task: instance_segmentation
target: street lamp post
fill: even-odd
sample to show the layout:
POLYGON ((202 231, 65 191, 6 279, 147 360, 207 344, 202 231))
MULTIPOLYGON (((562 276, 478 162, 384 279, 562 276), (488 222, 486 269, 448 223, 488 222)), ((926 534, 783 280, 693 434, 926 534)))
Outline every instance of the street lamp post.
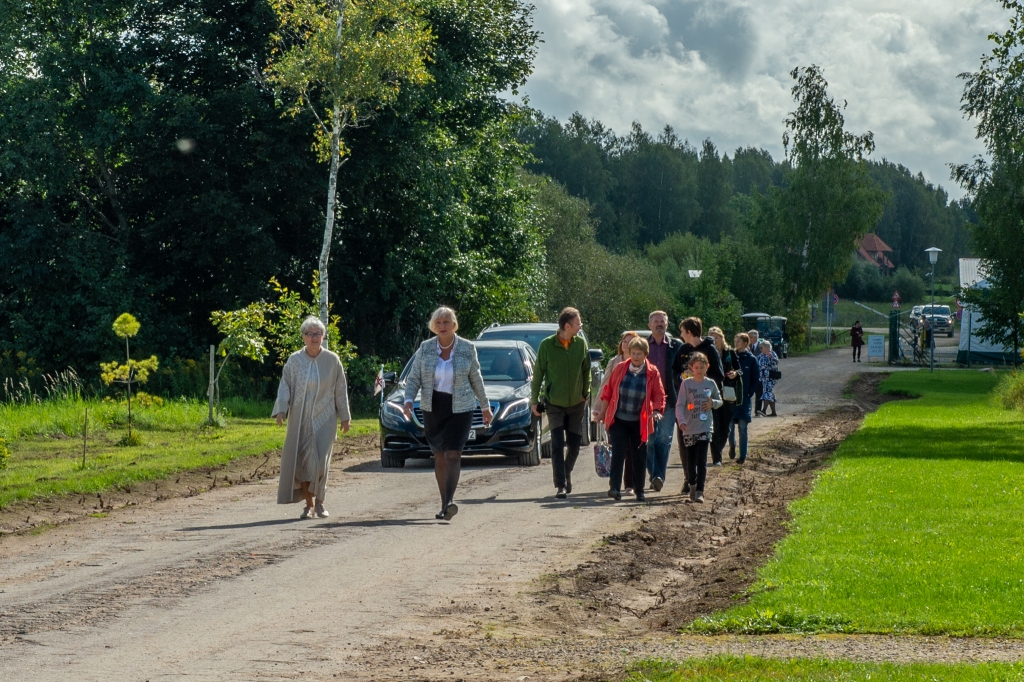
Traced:
MULTIPOLYGON (((700 279, 703 270, 689 269, 688 273, 691 279, 701 280, 700 279)), ((703 299, 705 298, 704 293, 702 288, 701 300, 699 309, 701 313, 700 317, 703 321, 706 316, 704 311, 705 303, 703 299)))
MULTIPOLYGON (((933 316, 934 314, 934 293, 935 289, 934 276, 934 268, 941 249, 934 247, 926 249, 931 266, 931 271, 930 275, 931 281, 931 310, 933 316)), ((929 333, 930 359, 930 371, 934 373, 934 351, 935 347, 934 334, 934 323, 929 320, 930 324, 929 333)))

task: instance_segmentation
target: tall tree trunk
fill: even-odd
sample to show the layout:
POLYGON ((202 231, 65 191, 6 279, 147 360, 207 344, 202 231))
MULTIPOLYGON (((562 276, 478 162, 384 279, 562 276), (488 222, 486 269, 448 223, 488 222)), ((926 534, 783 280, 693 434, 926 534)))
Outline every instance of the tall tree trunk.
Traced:
MULTIPOLYGON (((320 309, 320 318, 325 327, 329 327, 329 264, 331 244, 335 219, 336 189, 340 158, 341 109, 339 100, 335 99, 332 115, 332 127, 330 149, 331 159, 327 203, 325 231, 319 263, 320 309)), ((344 8, 344 0, 338 0, 338 15, 336 29, 335 59, 336 67, 340 70, 344 8)), ((326 333, 323 340, 323 347, 328 348, 330 343, 326 333)))

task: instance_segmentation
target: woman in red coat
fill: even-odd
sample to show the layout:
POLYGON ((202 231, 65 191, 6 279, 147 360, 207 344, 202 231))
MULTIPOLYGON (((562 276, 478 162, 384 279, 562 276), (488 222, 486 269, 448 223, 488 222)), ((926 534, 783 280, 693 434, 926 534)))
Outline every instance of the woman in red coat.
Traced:
POLYGON ((647 360, 649 345, 644 338, 639 337, 630 341, 628 348, 631 361, 618 363, 601 392, 601 409, 595 413, 595 421, 604 421, 612 449, 612 463, 609 496, 621 500, 621 487, 624 464, 628 454, 633 466, 633 487, 637 501, 644 501, 644 481, 646 473, 646 445, 649 435, 654 433, 656 421, 660 421, 665 408, 666 398, 658 369, 647 360))
POLYGON ((853 362, 860 362, 861 352, 861 348, 864 344, 863 336, 864 332, 860 321, 856 320, 850 332, 851 338, 851 343, 853 351, 853 362))

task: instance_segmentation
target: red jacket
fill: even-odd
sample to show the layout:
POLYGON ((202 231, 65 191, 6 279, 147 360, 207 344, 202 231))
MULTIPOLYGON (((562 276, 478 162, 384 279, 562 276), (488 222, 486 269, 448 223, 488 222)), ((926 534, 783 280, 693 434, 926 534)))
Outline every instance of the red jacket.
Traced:
MULTIPOLYGON (((646 360, 646 381, 647 395, 641 410, 640 426, 642 442, 647 442, 649 436, 654 430, 653 413, 663 413, 666 405, 666 398, 659 370, 650 362, 646 360)), ((615 420, 620 385, 631 363, 628 359, 619 363, 612 371, 611 377, 603 388, 600 398, 607 403, 607 411, 604 419, 606 428, 610 428, 615 420)))

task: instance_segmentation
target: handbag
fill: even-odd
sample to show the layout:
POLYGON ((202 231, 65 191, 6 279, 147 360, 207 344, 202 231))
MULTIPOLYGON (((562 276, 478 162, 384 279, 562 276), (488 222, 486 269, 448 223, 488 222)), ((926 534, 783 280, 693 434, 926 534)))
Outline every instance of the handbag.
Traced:
POLYGON ((781 379, 782 375, 780 370, 776 369, 769 369, 768 376, 769 379, 775 381, 781 379))
POLYGON ((737 402, 737 393, 736 389, 732 386, 727 385, 723 387, 723 400, 727 402, 737 402))
POLYGON ((612 451, 610 445, 606 441, 602 440, 594 445, 595 470, 598 476, 602 478, 606 478, 610 477, 612 455, 612 451))

